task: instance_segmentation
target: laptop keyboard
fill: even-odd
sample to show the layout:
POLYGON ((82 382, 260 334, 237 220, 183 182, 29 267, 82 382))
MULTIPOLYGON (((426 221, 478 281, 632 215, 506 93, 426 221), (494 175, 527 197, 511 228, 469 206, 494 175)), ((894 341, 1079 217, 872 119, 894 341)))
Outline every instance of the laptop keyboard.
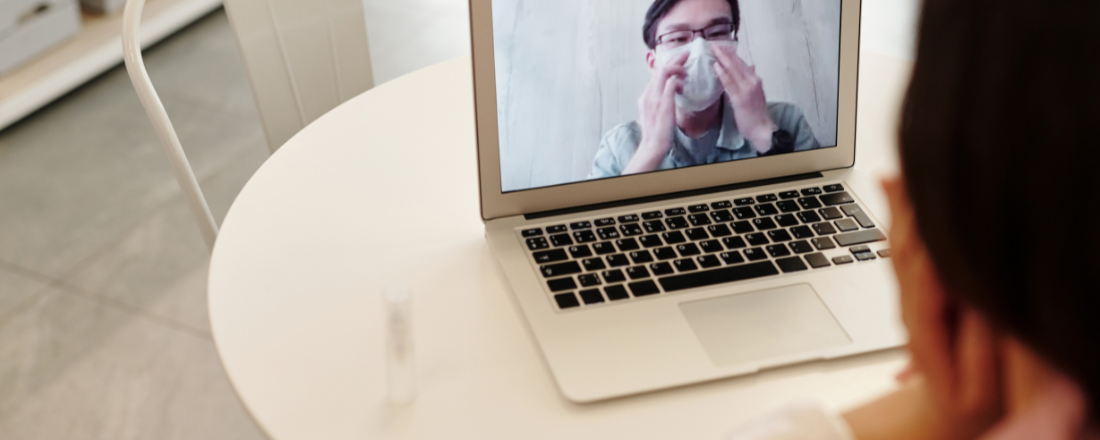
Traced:
POLYGON ((547 288, 560 309, 571 309, 721 284, 842 265, 888 257, 889 250, 872 251, 868 244, 887 240, 886 236, 840 183, 823 186, 653 211, 649 211, 521 230, 521 235, 547 288), (850 252, 830 259, 822 252, 846 247, 850 252))

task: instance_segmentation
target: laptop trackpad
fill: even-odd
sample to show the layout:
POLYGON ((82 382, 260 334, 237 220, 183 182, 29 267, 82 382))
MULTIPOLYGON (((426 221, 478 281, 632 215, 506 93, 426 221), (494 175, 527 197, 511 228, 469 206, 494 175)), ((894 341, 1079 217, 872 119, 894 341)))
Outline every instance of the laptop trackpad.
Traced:
POLYGON ((701 343, 714 363, 720 366, 851 344, 851 340, 809 284, 801 284, 780 288, 734 295, 680 304, 681 309, 701 343))

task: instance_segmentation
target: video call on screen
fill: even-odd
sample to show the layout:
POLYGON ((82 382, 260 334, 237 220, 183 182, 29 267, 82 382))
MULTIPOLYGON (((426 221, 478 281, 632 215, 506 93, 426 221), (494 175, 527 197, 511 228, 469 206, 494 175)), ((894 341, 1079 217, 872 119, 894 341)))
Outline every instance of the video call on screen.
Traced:
POLYGON ((705 165, 837 146, 841 0, 492 0, 492 10, 502 193, 622 176, 705 165))

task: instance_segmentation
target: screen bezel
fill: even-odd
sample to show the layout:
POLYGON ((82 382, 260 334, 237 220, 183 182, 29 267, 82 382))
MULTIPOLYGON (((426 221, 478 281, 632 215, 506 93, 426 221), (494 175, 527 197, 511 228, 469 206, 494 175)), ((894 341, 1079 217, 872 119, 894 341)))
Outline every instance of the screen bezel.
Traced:
POLYGON ((470 0, 471 44, 482 219, 487 220, 531 213, 604 203, 653 195, 672 193, 793 175, 850 167, 855 164, 855 151, 860 18, 861 0, 842 0, 838 110, 837 146, 779 156, 757 158, 591 181, 586 181, 503 193, 502 189, 495 75, 495 59, 492 18, 492 0, 470 0))

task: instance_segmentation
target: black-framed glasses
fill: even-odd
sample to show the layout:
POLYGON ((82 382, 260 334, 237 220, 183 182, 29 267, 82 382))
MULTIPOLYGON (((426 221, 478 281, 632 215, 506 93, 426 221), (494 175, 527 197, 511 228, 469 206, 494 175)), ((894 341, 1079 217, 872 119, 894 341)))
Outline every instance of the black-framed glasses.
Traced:
POLYGON ((696 34, 701 35, 706 41, 733 41, 735 29, 733 23, 720 23, 711 25, 703 29, 697 30, 683 30, 668 32, 657 37, 657 45, 663 48, 672 49, 686 45, 694 41, 696 34))

